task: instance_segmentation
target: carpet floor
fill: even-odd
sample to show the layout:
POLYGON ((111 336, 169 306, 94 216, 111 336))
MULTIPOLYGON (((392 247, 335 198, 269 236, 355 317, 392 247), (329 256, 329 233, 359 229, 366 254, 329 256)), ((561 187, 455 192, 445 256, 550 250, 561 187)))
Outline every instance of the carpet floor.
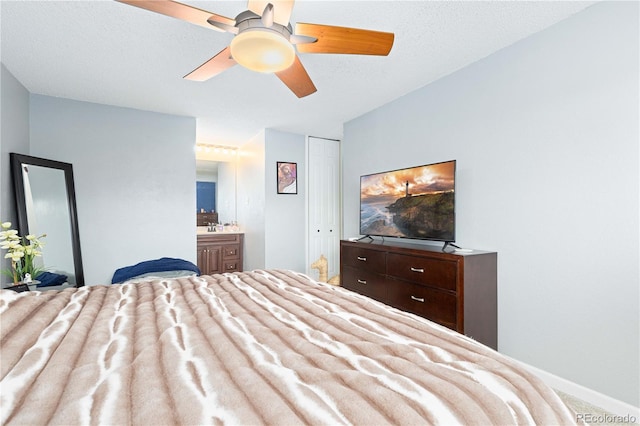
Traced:
POLYGON ((570 395, 556 390, 556 392, 565 403, 576 412, 577 420, 581 420, 588 424, 593 425, 622 426, 639 425, 640 419, 626 418, 623 416, 613 414, 599 407, 593 405, 570 395), (635 423, 629 421, 635 419, 635 423))

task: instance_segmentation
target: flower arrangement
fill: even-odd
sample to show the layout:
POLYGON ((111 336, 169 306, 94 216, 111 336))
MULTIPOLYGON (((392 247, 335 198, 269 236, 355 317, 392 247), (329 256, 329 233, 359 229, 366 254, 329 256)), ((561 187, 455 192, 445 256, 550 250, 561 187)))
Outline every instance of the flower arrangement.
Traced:
POLYGON ((11 259, 11 268, 2 270, 2 273, 12 277, 14 284, 16 284, 24 279, 26 274, 30 274, 31 278, 35 279, 40 273, 44 271, 44 268, 36 265, 34 261, 36 257, 41 256, 41 249, 44 245, 41 239, 47 236, 44 234, 37 237, 31 234, 24 237, 20 237, 17 231, 11 228, 11 222, 1 222, 0 241, 0 248, 8 251, 4 258, 11 259))

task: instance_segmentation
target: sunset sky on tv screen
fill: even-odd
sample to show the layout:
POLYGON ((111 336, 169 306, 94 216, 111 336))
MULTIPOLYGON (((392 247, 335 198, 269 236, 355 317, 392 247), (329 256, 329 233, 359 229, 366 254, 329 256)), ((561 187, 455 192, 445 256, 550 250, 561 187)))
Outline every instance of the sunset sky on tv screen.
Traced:
POLYGON ((415 196, 425 194, 439 192, 450 191, 454 189, 455 162, 448 162, 370 175, 362 177, 361 186, 362 203, 373 202, 379 202, 387 199, 391 201, 401 197, 405 196, 407 188, 406 183, 409 183, 408 189, 410 194, 415 196))

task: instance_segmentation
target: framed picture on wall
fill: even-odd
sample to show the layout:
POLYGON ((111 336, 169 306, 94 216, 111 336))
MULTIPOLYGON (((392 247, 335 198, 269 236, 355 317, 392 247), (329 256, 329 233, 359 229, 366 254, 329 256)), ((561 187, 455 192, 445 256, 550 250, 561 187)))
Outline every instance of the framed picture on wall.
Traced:
POLYGON ((297 163, 287 162, 277 162, 277 194, 297 194, 297 163))

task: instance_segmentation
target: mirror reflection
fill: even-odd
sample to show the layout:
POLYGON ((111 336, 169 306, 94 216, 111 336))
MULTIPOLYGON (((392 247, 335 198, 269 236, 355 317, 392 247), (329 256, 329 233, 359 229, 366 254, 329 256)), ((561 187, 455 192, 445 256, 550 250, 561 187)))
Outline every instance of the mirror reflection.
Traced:
POLYGON ((236 220, 237 211, 236 194, 236 181, 237 157, 235 148, 225 147, 218 147, 210 145, 199 145, 196 154, 196 226, 205 227, 210 223, 230 223, 236 220))
POLYGON ((84 286, 84 278, 80 250, 72 164, 12 153, 10 157, 14 187, 19 233, 23 235, 31 234, 38 235, 46 234, 41 256, 36 259, 46 271, 47 280, 36 279, 50 285, 45 287, 39 285, 37 289, 42 290, 72 286, 84 286))
POLYGON ((67 282, 76 284, 75 270, 72 247, 71 230, 67 196, 63 170, 25 164, 22 168, 22 176, 25 193, 25 199, 27 218, 29 225, 29 233, 36 235, 46 234, 45 247, 41 256, 37 259, 47 271, 67 276, 67 282))

